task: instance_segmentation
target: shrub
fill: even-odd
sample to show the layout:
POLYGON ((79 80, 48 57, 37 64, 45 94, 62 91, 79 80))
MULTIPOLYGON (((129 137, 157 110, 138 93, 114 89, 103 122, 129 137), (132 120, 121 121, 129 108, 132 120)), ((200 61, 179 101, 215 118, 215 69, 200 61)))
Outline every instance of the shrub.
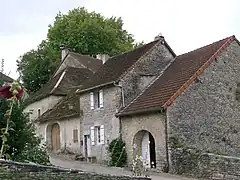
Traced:
POLYGON ((127 159, 127 154, 125 148, 125 144, 122 140, 121 138, 117 138, 115 139, 110 143, 108 148, 108 152, 110 156, 110 160, 109 165, 111 166, 122 167, 126 165, 127 159))

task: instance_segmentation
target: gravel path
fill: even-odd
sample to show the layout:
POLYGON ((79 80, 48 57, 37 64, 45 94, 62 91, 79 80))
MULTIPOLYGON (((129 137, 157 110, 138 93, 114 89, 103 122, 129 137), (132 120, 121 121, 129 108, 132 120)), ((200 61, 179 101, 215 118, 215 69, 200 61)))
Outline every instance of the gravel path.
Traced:
MULTIPOLYGON (((119 175, 130 175, 133 174, 129 171, 122 168, 113 167, 109 167, 97 164, 93 164, 84 162, 70 160, 66 158, 58 156, 51 155, 51 156, 50 160, 53 165, 65 168, 76 169, 82 170, 84 171, 100 173, 106 174, 119 175)), ((191 178, 186 178, 178 176, 168 174, 160 173, 162 174, 154 173, 149 176, 153 179, 151 180, 195 180, 191 178)))

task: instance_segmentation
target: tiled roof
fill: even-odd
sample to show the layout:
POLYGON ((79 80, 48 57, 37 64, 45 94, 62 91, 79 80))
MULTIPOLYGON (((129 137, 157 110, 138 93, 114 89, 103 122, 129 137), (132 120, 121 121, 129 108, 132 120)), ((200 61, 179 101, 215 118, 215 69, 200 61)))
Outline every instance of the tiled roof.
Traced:
POLYGON ((13 82, 13 79, 6 75, 0 72, 0 80, 5 82, 9 82, 9 83, 13 82))
POLYGON ((69 55, 73 57, 79 61, 85 66, 93 72, 96 72, 102 65, 102 60, 97 59, 90 56, 80 54, 73 52, 69 52, 69 55))
POLYGON ((98 71, 87 81, 86 81, 80 89, 81 91, 101 85, 109 83, 115 81, 125 72, 137 61, 144 55, 154 47, 160 40, 156 40, 156 41, 151 42, 135 49, 131 51, 112 57, 104 63, 98 71))
POLYGON ((73 87, 77 86, 81 84, 93 74, 91 71, 85 68, 81 68, 67 67, 67 68, 63 70, 63 71, 55 76, 51 79, 50 79, 48 83, 47 83, 38 91, 30 96, 26 101, 26 105, 27 105, 42 99, 50 95, 54 95, 65 96, 70 88, 73 87), (57 87, 55 89, 55 86, 58 82, 59 80, 59 83, 57 87), (62 75, 62 78, 60 82, 59 79, 61 78, 62 75))
POLYGON ((150 111, 155 110, 166 109, 188 86, 209 66, 211 62, 213 62, 217 55, 222 52, 227 45, 232 42, 236 37, 232 36, 203 47, 187 53, 176 57, 175 59, 162 75, 157 78, 145 91, 134 100, 119 113, 120 116, 130 114, 150 111))
POLYGON ((59 120, 69 118, 77 117, 81 114, 79 102, 79 96, 77 96, 75 92, 77 90, 74 88, 70 90, 67 96, 65 97, 51 109, 48 110, 39 117, 36 121, 39 122, 43 123, 44 122, 54 120, 59 120))

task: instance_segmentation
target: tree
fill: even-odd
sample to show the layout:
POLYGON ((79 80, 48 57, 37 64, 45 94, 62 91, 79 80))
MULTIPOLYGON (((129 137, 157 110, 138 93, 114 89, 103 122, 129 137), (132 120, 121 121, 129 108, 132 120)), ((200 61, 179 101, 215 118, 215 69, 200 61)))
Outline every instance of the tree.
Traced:
MULTIPOLYGON (((41 164, 45 164, 45 165, 49 163, 49 159, 45 146, 40 145, 41 138, 37 137, 35 133, 35 129, 33 123, 29 120, 28 115, 23 113, 23 103, 21 102, 15 105, 14 105, 12 113, 11 118, 14 124, 12 126, 13 130, 9 131, 9 135, 7 139, 7 143, 6 154, 9 154, 11 159, 14 160, 23 162, 25 160, 41 164)), ((2 120, 4 119, 4 115, 6 111, 9 107, 9 102, 4 99, 0 97, 0 120, 1 118, 0 125, 0 129, 5 128, 6 126, 6 121, 2 120)))
POLYGON ((38 46, 37 50, 32 50, 26 53, 22 56, 21 55, 20 60, 17 61, 18 69, 19 73, 20 71, 20 76, 23 82, 23 85, 28 92, 34 92, 41 88, 43 84, 45 84, 49 79, 49 78, 58 65, 59 56, 61 56, 55 51, 50 48, 49 43, 46 41, 42 41, 42 43, 38 46))
POLYGON ((37 50, 32 50, 21 56, 18 62, 18 71, 19 71, 25 87, 29 92, 34 92, 41 88, 41 85, 46 83, 49 78, 57 66, 60 62, 60 48, 63 46, 67 47, 76 52, 87 55, 108 54, 111 56, 119 54, 132 49, 135 47, 133 36, 123 29, 123 22, 121 18, 112 17, 107 19, 100 14, 95 12, 89 12, 84 8, 77 8, 70 11, 66 14, 58 13, 55 19, 54 24, 49 26, 47 37, 47 39, 40 44, 37 50))

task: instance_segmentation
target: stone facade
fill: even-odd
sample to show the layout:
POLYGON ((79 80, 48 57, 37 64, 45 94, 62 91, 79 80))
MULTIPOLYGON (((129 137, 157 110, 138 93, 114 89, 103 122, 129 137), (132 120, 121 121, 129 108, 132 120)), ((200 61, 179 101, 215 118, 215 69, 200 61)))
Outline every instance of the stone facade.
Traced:
POLYGON ((155 79, 154 77, 155 77, 161 73, 171 61, 174 57, 172 53, 168 50, 164 44, 160 43, 159 44, 158 43, 154 49, 153 49, 134 64, 131 70, 126 72, 122 77, 121 79, 121 83, 123 87, 125 98, 125 105, 126 105, 132 101, 135 97, 141 93, 143 89, 155 79), (145 77, 147 76, 145 75, 153 75, 152 77, 150 76, 145 77))
MULTIPOLYGON (((80 97, 80 107, 83 112, 83 121, 82 125, 83 132, 82 136, 87 135, 91 136, 90 135, 90 128, 93 127, 97 127, 103 125, 104 125, 104 144, 99 144, 96 141, 96 145, 91 145, 90 148, 91 153, 88 155, 96 157, 98 162, 101 163, 107 160, 107 154, 106 149, 109 142, 118 137, 119 137, 119 122, 118 118, 115 117, 116 112, 119 108, 119 106, 121 102, 121 91, 119 87, 110 86, 112 87, 110 87, 105 87, 101 90, 103 90, 103 108, 99 108, 91 109, 90 102, 90 92, 83 93, 80 97)), ((97 135, 95 132, 95 136, 97 135)))
POLYGON ((237 98, 238 93, 237 86, 239 84, 240 70, 240 61, 239 57, 240 53, 240 48, 237 42, 233 41, 216 59, 200 76, 197 81, 190 86, 183 94, 179 96, 176 100, 167 110, 167 117, 169 124, 169 137, 178 141, 182 146, 199 149, 208 152, 236 156, 240 156, 240 143, 239 145, 240 137, 240 130, 239 132, 240 124, 239 120, 240 114, 240 102, 237 98))
MULTIPOLYGON (((90 135, 90 128, 93 127, 104 125, 104 144, 95 145, 91 146, 91 156, 95 156, 97 158, 97 162, 102 162, 106 161, 108 156, 106 150, 108 143, 109 143, 120 135, 120 124, 119 119, 115 116, 118 111, 122 108, 122 95, 121 88, 116 86, 111 85, 109 86, 105 86, 101 89, 96 89, 92 91, 94 93, 99 90, 103 90, 103 104, 104 108, 96 108, 92 110, 90 104, 90 92, 83 93, 80 97, 80 106, 83 111, 83 135, 90 135)), ((120 84, 123 88, 124 94, 124 101, 126 105, 132 101, 135 97, 141 93, 143 89, 147 87, 153 80, 157 75, 161 73, 174 57, 174 55, 168 50, 164 44, 159 43, 156 47, 144 56, 139 60, 132 66, 131 70, 125 72, 120 79, 120 84)))
POLYGON ((57 123, 59 125, 60 131, 60 147, 61 151, 68 150, 66 151, 78 154, 82 153, 82 149, 81 140, 82 142, 81 135, 81 129, 80 131, 81 124, 80 126, 81 121, 81 117, 77 117, 75 118, 65 119, 58 121, 54 121, 54 120, 43 123, 38 124, 39 130, 39 135, 44 138, 44 143, 45 141, 50 148, 51 146, 51 126, 57 123), (73 131, 76 130, 77 132, 77 139, 74 139, 74 136, 73 131))
MULTIPOLYGON (((156 160, 156 168, 161 170, 165 167, 166 163, 166 149, 165 142, 166 144, 165 137, 165 118, 166 118, 164 114, 156 113, 152 114, 140 115, 125 117, 121 117, 122 137, 123 139, 126 144, 126 149, 128 156, 128 162, 129 166, 130 166, 132 162, 135 155, 134 152, 136 149, 141 148, 135 146, 142 146, 136 142, 134 138, 137 138, 139 132, 143 131, 150 132, 152 135, 155 141, 156 160)), ((141 152, 139 155, 143 156, 142 155, 141 152)), ((139 140, 142 141, 142 138, 139 140)))
POLYGON ((223 180, 236 180, 240 179, 240 158, 237 157, 227 156, 218 155, 207 153, 202 154, 198 151, 191 149, 176 149, 172 152, 171 157, 173 164, 172 163, 171 173, 188 176, 196 178, 212 179, 223 180))

